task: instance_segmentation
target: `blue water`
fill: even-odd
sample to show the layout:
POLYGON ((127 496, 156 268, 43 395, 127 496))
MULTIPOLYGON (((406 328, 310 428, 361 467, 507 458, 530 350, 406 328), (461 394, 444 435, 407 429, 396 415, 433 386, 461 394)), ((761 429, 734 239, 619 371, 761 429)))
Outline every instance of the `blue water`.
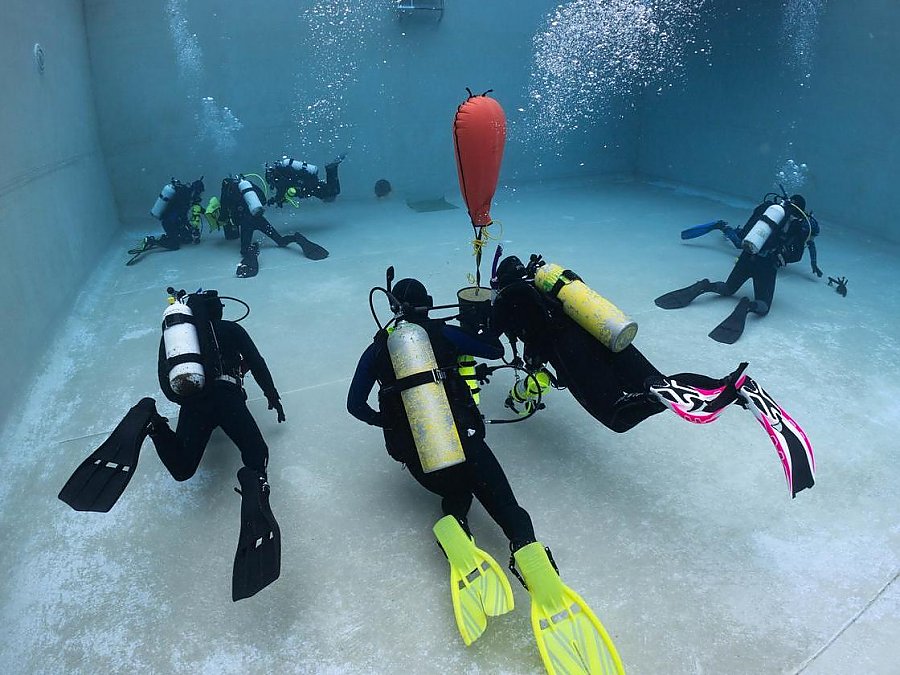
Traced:
MULTIPOLYGON (((897 11, 878 0, 733 3, 696 0, 447 1, 443 11, 400 9, 392 1, 274 1, 257 6, 184 0, 126 3, 92 0, 47 11, 23 0, 10 0, 11 20, 0 31, 0 84, 14 102, 0 112, 0 222, 7 237, 0 272, 8 308, 0 349, 7 356, 0 445, 8 479, 0 484, 2 672, 543 673, 529 622, 529 596, 513 579, 516 611, 494 620, 473 647, 465 648, 453 622, 446 561, 432 540, 440 503, 385 454, 381 434, 346 414, 345 397, 356 362, 376 330, 365 298, 388 267, 423 280, 438 303, 449 303, 475 272, 470 225, 457 180, 450 125, 467 89, 491 92, 507 114, 507 137, 490 232, 509 254, 538 253, 575 271, 640 324, 636 344, 661 371, 725 375, 740 362, 805 427, 818 459, 817 486, 790 500, 773 446, 750 414, 737 408, 703 428, 662 413, 621 435, 597 424, 565 391, 550 392, 546 409, 522 424, 488 428, 488 440, 567 583, 584 597, 608 628, 629 673, 894 673, 900 615, 896 424, 900 416, 900 301, 894 292, 900 245, 890 206, 900 172, 894 129, 900 105, 890 85, 900 63, 897 11), (281 579, 251 599, 232 604, 229 585, 241 502, 232 490, 240 457, 224 434, 215 432, 196 477, 175 484, 147 444, 128 491, 109 514, 74 513, 54 497, 70 473, 141 396, 154 396, 173 424, 179 409, 159 394, 155 364, 166 286, 216 288, 251 304, 246 326, 273 372, 289 421, 279 426, 257 386, 248 380, 248 404, 269 446, 272 502, 284 539, 281 579), (342 194, 330 205, 312 199, 265 214, 280 232, 300 231, 332 253, 320 262, 263 239, 257 278, 237 279, 238 245, 213 232, 176 252, 153 251, 129 268, 125 251, 160 227, 147 211, 167 180, 205 178, 204 205, 226 174, 259 172, 284 154, 322 166, 340 153, 342 194), (683 243, 679 230, 715 219, 741 225, 767 191, 803 192, 823 231, 817 241, 822 280, 810 273, 808 257, 780 273, 772 310, 729 347, 706 337, 735 301, 706 297, 675 313, 655 308, 653 297, 699 279, 727 277, 736 252, 717 232, 683 243), (847 298, 826 285, 828 275, 849 278, 847 298), (372 190, 377 179, 390 180, 392 193, 378 200, 372 190), (423 212, 408 205, 443 201, 455 208, 423 212)), ((479 545, 505 565, 508 548, 502 533, 477 503, 470 517, 479 545)), ((500 417, 511 378, 498 374, 482 395, 485 415, 500 417)))

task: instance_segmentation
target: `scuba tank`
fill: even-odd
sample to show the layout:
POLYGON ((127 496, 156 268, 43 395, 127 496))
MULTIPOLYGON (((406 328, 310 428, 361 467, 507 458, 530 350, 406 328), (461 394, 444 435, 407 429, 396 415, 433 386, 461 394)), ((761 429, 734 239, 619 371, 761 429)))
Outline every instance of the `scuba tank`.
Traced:
POLYGON ((521 415, 530 414, 537 403, 537 399, 547 392, 551 385, 551 377, 546 369, 542 368, 534 372, 530 372, 524 379, 518 379, 508 393, 505 405, 521 415), (523 404, 523 410, 517 409, 516 404, 523 404))
POLYGON ((150 212, 153 217, 160 220, 168 206, 170 200, 175 196, 176 192, 174 185, 173 186, 174 178, 173 181, 165 185, 160 192, 150 212))
POLYGON ((399 387, 402 401, 424 473, 428 473, 464 462, 465 457, 452 412, 435 356, 426 330, 417 324, 401 320, 387 338, 387 348, 399 387))
POLYGON ((535 286, 541 291, 558 299, 562 304, 564 313, 613 352, 620 352, 632 343, 638 328, 637 323, 628 317, 617 307, 590 288, 573 272, 553 263, 540 266, 535 273, 535 286))
POLYGON ((171 388, 178 396, 188 396, 201 390, 205 384, 205 377, 198 334, 191 308, 179 298, 169 296, 169 306, 164 310, 162 328, 166 359, 169 370, 168 377, 171 388))
POLYGON ((255 191, 255 187, 250 181, 245 178, 241 177, 238 183, 238 187, 241 193, 249 211, 252 216, 258 216, 263 213, 264 208, 258 196, 255 191))
POLYGON ((773 229, 779 226, 785 217, 785 209, 780 204, 773 204, 768 207, 760 218, 752 227, 744 238, 742 244, 743 249, 754 255, 758 254, 772 233, 773 229))
POLYGON ((295 172, 305 172, 314 175, 318 175, 318 167, 303 161, 296 160, 285 156, 283 159, 279 161, 280 166, 295 172))

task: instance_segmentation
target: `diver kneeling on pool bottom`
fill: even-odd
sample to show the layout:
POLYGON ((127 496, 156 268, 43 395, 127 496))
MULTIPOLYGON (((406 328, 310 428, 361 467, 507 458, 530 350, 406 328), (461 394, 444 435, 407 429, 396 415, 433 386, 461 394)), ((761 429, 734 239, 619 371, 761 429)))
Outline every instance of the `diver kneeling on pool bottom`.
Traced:
POLYGON ((505 574, 493 557, 476 547, 466 520, 474 495, 510 540, 510 566, 532 595, 532 615, 538 647, 549 671, 581 672, 587 663, 591 672, 599 672, 601 664, 616 663, 621 672, 621 662, 603 626, 582 599, 562 583, 548 550, 537 540, 529 514, 518 504, 501 466, 485 441, 485 425, 467 384, 458 371, 461 353, 491 359, 502 357, 503 348, 496 334, 486 333, 477 338, 428 314, 434 303, 421 281, 405 278, 387 289, 396 318, 379 331, 360 358, 348 394, 347 409, 355 418, 382 429, 389 456, 405 465, 422 487, 442 497, 443 516, 433 529, 451 567, 451 595, 458 628, 468 646, 486 629, 487 617, 506 613, 513 608, 513 595, 505 574), (378 382, 378 412, 369 406, 366 399, 378 382))

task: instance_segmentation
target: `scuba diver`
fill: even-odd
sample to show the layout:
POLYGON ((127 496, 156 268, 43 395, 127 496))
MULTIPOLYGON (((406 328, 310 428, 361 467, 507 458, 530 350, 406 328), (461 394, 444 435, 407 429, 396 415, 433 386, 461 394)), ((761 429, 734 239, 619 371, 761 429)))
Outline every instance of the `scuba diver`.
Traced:
POLYGON ((746 362, 726 377, 717 379, 689 372, 665 376, 632 344, 638 326, 607 300, 589 288, 575 273, 544 262, 540 256, 533 254, 527 267, 516 256, 509 256, 497 265, 498 251, 491 282, 496 291, 491 322, 492 329, 505 334, 511 343, 514 361, 524 363, 538 395, 552 386, 569 389, 577 401, 596 419, 613 432, 624 433, 651 416, 668 409, 689 422, 702 424, 715 421, 731 403, 750 410, 768 433, 781 460, 792 497, 814 484, 815 462, 811 445, 801 427, 744 371, 746 362), (523 359, 518 356, 517 341, 524 342, 523 359), (545 367, 550 363, 555 375, 545 367))
POLYGON ((265 171, 265 181, 274 194, 265 202, 269 205, 275 205, 281 208, 286 201, 297 204, 292 200, 312 197, 316 197, 325 202, 333 202, 340 193, 340 184, 338 176, 338 166, 347 157, 343 153, 325 166, 326 181, 318 181, 318 166, 284 156, 272 165, 266 164, 265 171))
POLYGON ((263 215, 265 199, 262 189, 243 176, 240 175, 223 179, 219 201, 218 218, 220 222, 230 221, 240 229, 241 251, 242 259, 236 270, 236 275, 243 278, 254 277, 258 272, 259 243, 253 242, 254 232, 258 230, 274 241, 278 247, 284 247, 291 243, 298 243, 307 259, 318 260, 326 258, 329 254, 326 249, 310 241, 297 231, 284 237, 275 229, 263 215))
POLYGON ((620 663, 603 626, 583 600, 561 582, 550 552, 536 539, 531 517, 517 502, 503 469, 485 441, 485 426, 466 381, 460 376, 457 358, 462 353, 493 360, 502 356, 503 348, 496 333, 484 332, 477 337, 428 314, 436 308, 424 285, 416 279, 403 279, 391 288, 393 268, 389 268, 387 288, 371 290, 370 307, 375 317, 371 294, 380 289, 388 294, 395 317, 386 327, 381 327, 360 358, 348 392, 347 407, 351 416, 382 429, 389 456, 405 465, 421 486, 442 497, 443 516, 435 525, 433 531, 450 564, 452 602, 457 625, 467 646, 485 631, 488 616, 497 616, 514 609, 510 584, 496 560, 476 546, 466 517, 475 496, 510 541, 510 567, 533 596, 532 619, 548 623, 548 629, 536 633, 542 656, 552 673, 551 662, 566 672, 584 672, 578 664, 620 663), (377 381, 379 385, 377 412, 366 401, 377 381))
POLYGON ((726 281, 711 282, 705 278, 689 286, 665 294, 655 299, 655 304, 662 309, 675 309, 685 307, 703 293, 715 293, 721 296, 733 296, 748 279, 753 279, 754 299, 743 297, 730 315, 708 335, 716 341, 731 345, 741 337, 749 311, 763 317, 769 312, 773 299, 778 268, 801 261, 805 247, 810 251, 811 271, 819 278, 824 274, 817 266, 817 253, 814 240, 821 230, 811 212, 806 211, 806 199, 798 193, 790 197, 769 193, 755 209, 743 227, 737 230, 728 226, 725 221, 717 221, 690 228, 681 233, 682 239, 693 239, 714 230, 720 230, 735 247, 743 250, 726 281))
POLYGON ((237 473, 242 500, 240 536, 233 567, 232 594, 234 602, 251 596, 280 577, 281 532, 269 505, 270 488, 267 477, 268 449, 257 424, 247 407, 243 380, 246 372, 251 372, 280 423, 285 421, 284 411, 268 367, 247 332, 237 322, 222 319, 223 303, 215 290, 189 294, 169 288, 170 304, 164 313, 158 360, 158 377, 163 394, 181 407, 175 432, 157 411, 154 398, 145 397, 129 411, 107 440, 77 468, 59 494, 59 498, 78 511, 108 512, 124 491, 134 473, 143 441, 149 435, 160 459, 175 481, 185 481, 195 474, 213 430, 219 426, 240 450, 243 466, 237 473))
POLYGON ((165 233, 158 237, 150 235, 144 237, 139 246, 128 251, 131 257, 125 265, 133 265, 143 253, 158 246, 170 250, 178 250, 183 243, 199 243, 202 229, 201 213, 204 211, 200 205, 202 194, 205 188, 202 177, 188 185, 174 178, 163 187, 150 212, 153 216, 161 221, 165 233))

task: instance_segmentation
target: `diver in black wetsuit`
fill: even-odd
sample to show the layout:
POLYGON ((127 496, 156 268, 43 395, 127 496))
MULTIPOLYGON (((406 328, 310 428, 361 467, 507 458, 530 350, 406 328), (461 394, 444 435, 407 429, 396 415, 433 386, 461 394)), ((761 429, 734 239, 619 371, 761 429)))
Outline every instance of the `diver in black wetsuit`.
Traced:
POLYGON ((139 246, 128 251, 130 255, 137 257, 142 253, 158 246, 171 250, 178 250, 183 243, 199 243, 201 235, 200 205, 202 194, 205 188, 202 177, 188 185, 174 178, 166 187, 174 191, 173 195, 165 199, 161 193, 158 203, 162 210, 159 216, 165 233, 159 236, 146 235, 139 246))
MULTIPOLYGON (((274 241, 278 247, 284 247, 291 243, 298 243, 308 259, 319 260, 328 256, 328 250, 311 242, 298 232, 285 236, 281 235, 262 214, 261 209, 255 216, 251 211, 239 187, 242 177, 230 177, 223 179, 221 187, 219 221, 231 220, 240 228, 241 251, 242 261, 238 268, 238 276, 255 276, 255 270, 250 274, 244 269, 251 258, 254 263, 259 246, 252 243, 254 231, 260 231, 274 241)), ((253 191, 261 204, 265 204, 265 197, 260 187, 251 183, 253 191)))
POLYGON ((519 360, 516 344, 519 339, 525 344, 523 365, 531 373, 540 372, 548 362, 556 373, 550 380, 557 386, 568 388, 579 403, 597 420, 614 432, 623 433, 650 417, 668 408, 687 421, 700 424, 715 421, 729 405, 736 404, 751 411, 767 432, 782 459, 792 494, 813 484, 814 462, 811 447, 803 431, 758 384, 743 372, 747 364, 743 363, 728 376, 718 379, 693 373, 664 376, 632 343, 617 353, 611 350, 567 315, 564 305, 553 293, 544 293, 535 286, 534 275, 542 260, 535 254, 527 267, 515 256, 506 257, 497 267, 492 283, 496 291, 491 319, 491 329, 506 334, 512 346, 515 360, 519 360))
MULTIPOLYGON (((666 406, 650 392, 650 386, 659 383, 663 376, 632 343, 619 353, 610 350, 566 315, 559 300, 537 290, 533 282, 534 266, 526 267, 516 256, 509 256, 499 263, 496 274, 497 295, 494 301, 491 323, 492 329, 505 334, 513 347, 514 356, 518 356, 516 345, 519 340, 524 344, 524 365, 529 372, 536 372, 548 363, 554 368, 556 385, 569 389, 578 402, 595 418, 611 430, 618 433, 626 432, 647 418, 665 410, 666 406)), ((683 384, 706 390, 721 388, 730 382, 730 378, 716 379, 694 373, 683 373, 670 377, 683 384)), ((732 394, 719 400, 722 408, 738 398, 732 394)))
POLYGON ((742 228, 735 230, 722 221, 700 228, 719 229, 737 249, 744 249, 727 279, 723 281, 713 282, 703 279, 689 286, 660 296, 654 302, 663 309, 674 309, 687 306, 701 294, 711 292, 723 296, 733 296, 748 279, 753 279, 754 299, 743 298, 733 314, 709 335, 720 342, 733 343, 741 336, 747 312, 751 312, 764 317, 771 308, 775 290, 777 270, 782 266, 801 261, 805 247, 809 249, 812 272, 819 278, 823 275, 817 264, 817 253, 814 240, 820 231, 818 222, 806 209, 806 201, 802 195, 796 194, 787 199, 771 194, 756 209, 742 228), (751 244, 747 237, 761 221, 772 231, 761 246, 751 244), (766 214, 773 205, 783 210, 784 216, 776 221, 766 214))
POLYGON ((222 319, 223 304, 215 291, 189 295, 188 305, 193 311, 200 341, 207 384, 197 393, 186 397, 175 394, 169 382, 170 365, 166 357, 164 341, 160 341, 158 364, 159 384, 167 398, 181 406, 176 430, 172 432, 164 418, 156 416, 150 434, 162 462, 177 481, 184 481, 194 476, 212 432, 217 427, 221 427, 238 448, 245 466, 265 476, 268 462, 268 448, 256 423, 246 405, 247 395, 243 387, 244 372, 251 372, 266 397, 269 409, 276 411, 278 422, 285 422, 284 411, 268 367, 248 334, 238 323, 222 319))
POLYGON ((274 193, 266 203, 282 207, 285 202, 293 198, 303 198, 316 197, 325 202, 333 202, 340 193, 340 184, 338 176, 338 166, 346 157, 342 154, 325 166, 326 180, 323 182, 318 180, 318 171, 316 165, 285 157, 271 165, 266 164, 265 178, 269 187, 274 193))
POLYGON ((387 347, 388 332, 381 329, 359 360, 348 394, 347 407, 350 414, 362 421, 382 428, 388 453, 396 461, 404 463, 412 475, 423 487, 442 497, 442 508, 445 515, 453 515, 468 533, 467 516, 474 495, 503 530, 514 551, 536 540, 530 516, 518 503, 499 463, 485 441, 485 426, 468 386, 457 371, 457 355, 466 354, 492 359, 502 356, 503 348, 496 334, 484 334, 478 339, 460 329, 429 318, 426 308, 434 305, 421 281, 406 278, 395 285, 392 292, 397 301, 405 304, 404 319, 423 327, 427 332, 439 367, 446 377, 443 381, 465 457, 462 463, 427 473, 422 468, 400 392, 391 388, 397 381, 387 347), (378 412, 368 405, 367 399, 376 382, 380 383, 378 412))

